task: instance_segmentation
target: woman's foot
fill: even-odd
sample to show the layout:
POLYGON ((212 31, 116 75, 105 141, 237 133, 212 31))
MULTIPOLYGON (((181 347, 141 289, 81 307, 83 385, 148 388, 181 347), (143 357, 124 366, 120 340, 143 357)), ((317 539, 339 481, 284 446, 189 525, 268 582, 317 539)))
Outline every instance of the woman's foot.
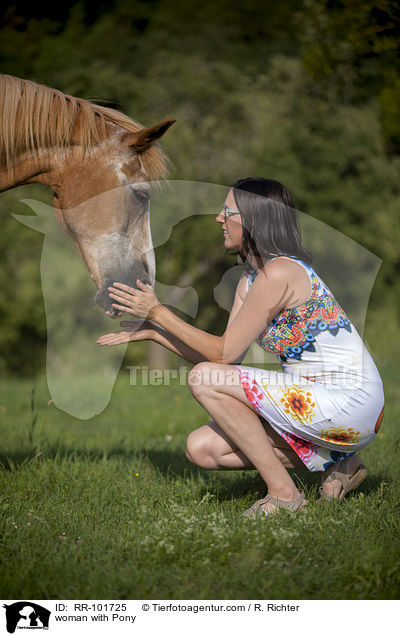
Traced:
POLYGON ((256 518, 278 513, 280 508, 283 508, 291 510, 295 512, 308 503, 305 499, 304 492, 300 492, 296 489, 295 494, 290 499, 277 497, 269 493, 266 497, 258 501, 249 509, 245 511, 244 515, 247 517, 256 518))
POLYGON ((277 512, 279 507, 279 502, 282 502, 282 508, 285 504, 289 505, 294 502, 298 500, 301 494, 296 488, 289 490, 288 489, 280 491, 279 494, 275 493, 269 492, 267 496, 270 495, 270 501, 262 504, 261 508, 268 514, 277 512))
POLYGON ((345 493, 357 487, 362 482, 366 475, 366 469, 362 465, 359 455, 355 454, 329 467, 323 474, 322 484, 320 488, 321 498, 328 500, 338 500, 342 498, 345 493), (335 478, 332 474, 332 478, 328 477, 333 473, 339 474, 341 478, 335 478), (359 473, 358 477, 355 476, 359 473))

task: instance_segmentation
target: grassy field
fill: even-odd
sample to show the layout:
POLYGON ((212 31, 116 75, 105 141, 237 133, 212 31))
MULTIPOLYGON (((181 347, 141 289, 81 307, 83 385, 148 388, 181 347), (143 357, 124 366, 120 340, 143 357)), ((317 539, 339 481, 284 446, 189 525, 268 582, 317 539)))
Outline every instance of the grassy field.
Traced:
POLYGON ((0 387, 1 482, 0 597, 4 599, 126 599, 147 598, 182 599, 398 599, 400 587, 399 498, 400 435, 397 429, 400 391, 395 366, 381 365, 387 403, 384 421, 377 439, 360 454, 370 473, 360 489, 341 504, 321 504, 317 499, 317 476, 300 471, 294 473, 305 489, 309 504, 304 513, 293 516, 288 512, 260 521, 243 520, 241 513, 266 491, 256 472, 208 472, 196 468, 184 457, 185 438, 189 431, 207 421, 207 415, 195 401, 186 386, 130 386, 128 371, 121 371, 109 408, 91 421, 80 421, 62 413, 51 404, 45 380, 35 382, 34 401, 31 405, 33 382, 5 380, 0 387))

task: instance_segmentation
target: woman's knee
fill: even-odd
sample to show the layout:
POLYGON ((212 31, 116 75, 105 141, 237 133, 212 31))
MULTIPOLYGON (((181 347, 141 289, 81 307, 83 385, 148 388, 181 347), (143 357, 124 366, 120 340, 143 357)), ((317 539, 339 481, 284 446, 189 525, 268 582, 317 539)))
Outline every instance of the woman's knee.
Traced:
POLYGON ((206 394, 208 391, 212 391, 215 383, 213 380, 213 375, 217 369, 215 364, 208 362, 203 362, 194 366, 190 372, 188 378, 188 386, 195 397, 199 397, 206 394))
POLYGON ((216 466, 211 454, 211 450, 207 434, 203 431, 204 427, 202 427, 191 432, 187 438, 186 443, 186 457, 193 463, 202 468, 210 469, 216 466))

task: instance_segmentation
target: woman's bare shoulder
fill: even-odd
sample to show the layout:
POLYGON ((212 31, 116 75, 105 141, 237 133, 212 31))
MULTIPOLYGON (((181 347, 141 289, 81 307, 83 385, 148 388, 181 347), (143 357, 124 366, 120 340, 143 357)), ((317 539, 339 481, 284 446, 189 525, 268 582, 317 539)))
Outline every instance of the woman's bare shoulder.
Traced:
POLYGON ((265 264, 261 271, 264 275, 267 282, 277 285, 281 285, 286 288, 289 294, 290 298, 286 299, 285 305, 288 309, 302 304, 311 297, 311 284, 309 276, 303 265, 302 265, 295 260, 288 257, 279 257, 265 264), (295 298, 292 297, 294 293, 295 298))
POLYGON ((293 280, 293 278, 298 276, 302 279, 308 279, 307 273, 302 265, 292 258, 286 257, 278 257, 266 263, 260 271, 264 273, 267 277, 271 277, 276 280, 280 279, 284 280, 289 278, 293 280))

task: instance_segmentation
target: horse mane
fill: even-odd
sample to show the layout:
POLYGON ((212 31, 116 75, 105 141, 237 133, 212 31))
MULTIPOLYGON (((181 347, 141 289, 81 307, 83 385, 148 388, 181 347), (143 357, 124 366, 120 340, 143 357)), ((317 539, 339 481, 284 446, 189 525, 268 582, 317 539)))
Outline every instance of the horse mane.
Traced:
MULTIPOLYGON (((31 152, 38 156, 41 148, 53 148, 66 149, 78 143, 86 153, 106 137, 106 122, 113 123, 130 132, 137 132, 144 128, 122 112, 96 104, 90 101, 65 94, 60 91, 35 82, 8 75, 0 75, 0 167, 11 172, 17 159, 22 153, 31 152)), ((153 145, 141 154, 143 167, 150 181, 166 178, 168 159, 158 145, 153 145)))

